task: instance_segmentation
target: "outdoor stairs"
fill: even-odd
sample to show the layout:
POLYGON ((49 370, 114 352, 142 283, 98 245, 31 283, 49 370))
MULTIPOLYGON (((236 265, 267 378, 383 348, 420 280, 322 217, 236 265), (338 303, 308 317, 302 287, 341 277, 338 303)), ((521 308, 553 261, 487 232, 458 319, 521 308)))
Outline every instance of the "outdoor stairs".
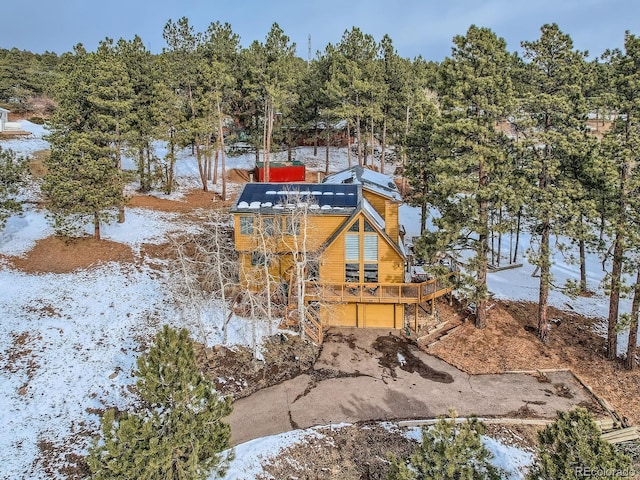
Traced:
POLYGON ((299 316, 299 306, 297 296, 293 293, 294 289, 290 287, 295 284, 295 275, 292 273, 290 278, 288 298, 284 321, 284 328, 298 326, 302 323, 301 327, 305 335, 315 343, 319 345, 323 343, 324 331, 319 316, 319 311, 310 305, 304 305, 304 318, 301 323, 299 316))

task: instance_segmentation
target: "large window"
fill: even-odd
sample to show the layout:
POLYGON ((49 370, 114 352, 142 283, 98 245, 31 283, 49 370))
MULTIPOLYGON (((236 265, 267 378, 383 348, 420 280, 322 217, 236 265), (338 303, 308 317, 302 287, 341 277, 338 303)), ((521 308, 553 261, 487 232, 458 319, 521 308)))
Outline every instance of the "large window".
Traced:
POLYGON ((364 264, 364 283, 378 283, 378 264, 364 264))
POLYGON ((345 282, 354 282, 377 283, 379 278, 378 265, 378 235, 367 221, 362 222, 357 220, 345 235, 345 282), (361 232, 361 222, 363 226, 361 232))
POLYGON ((253 235, 254 231, 254 218, 249 216, 241 216, 240 219, 240 234, 245 235, 253 235))
POLYGON ((360 282, 360 265, 357 263, 346 263, 345 266, 345 282, 356 282, 356 283, 360 282))
POLYGON ((364 261, 378 261, 378 238, 377 234, 364 234, 364 261))
POLYGON ((352 260, 359 261, 360 257, 359 234, 345 234, 345 260, 350 261, 352 260))
POLYGON ((262 220, 263 232, 265 236, 274 236, 275 234, 275 227, 274 218, 272 217, 264 217, 262 220))

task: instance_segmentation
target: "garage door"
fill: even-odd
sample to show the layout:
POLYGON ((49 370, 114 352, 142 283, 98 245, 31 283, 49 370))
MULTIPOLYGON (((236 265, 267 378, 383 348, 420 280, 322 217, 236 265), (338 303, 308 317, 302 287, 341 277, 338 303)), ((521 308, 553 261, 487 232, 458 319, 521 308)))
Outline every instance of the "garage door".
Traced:
POLYGON ((357 327, 357 304, 339 304, 323 307, 323 314, 322 323, 325 325, 347 327, 357 327))
POLYGON ((364 327, 371 328, 396 328, 395 316, 396 312, 393 304, 364 304, 364 327))

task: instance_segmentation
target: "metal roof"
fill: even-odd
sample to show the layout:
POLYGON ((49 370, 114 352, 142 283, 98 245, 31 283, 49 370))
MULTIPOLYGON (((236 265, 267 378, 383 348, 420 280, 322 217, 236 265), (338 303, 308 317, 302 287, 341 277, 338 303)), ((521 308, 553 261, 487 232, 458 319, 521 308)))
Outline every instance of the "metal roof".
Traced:
POLYGON ((356 184, 362 184, 364 188, 385 196, 401 203, 402 198, 394 182, 392 177, 361 166, 355 166, 330 175, 323 179, 323 183, 337 184, 340 183, 347 184, 351 183, 356 184))
POLYGON ((309 206, 310 210, 325 213, 351 212, 356 209, 359 203, 359 185, 351 184, 284 183, 259 183, 246 183, 233 206, 230 212, 274 212, 287 208, 293 208, 297 206, 309 206))

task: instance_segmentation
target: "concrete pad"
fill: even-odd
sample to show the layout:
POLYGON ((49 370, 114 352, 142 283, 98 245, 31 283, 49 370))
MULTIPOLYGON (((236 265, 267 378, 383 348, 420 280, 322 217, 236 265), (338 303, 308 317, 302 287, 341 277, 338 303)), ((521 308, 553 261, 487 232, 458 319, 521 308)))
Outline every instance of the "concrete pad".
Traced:
POLYGON ((327 336, 313 371, 236 401, 230 418, 233 445, 264 436, 301 428, 334 423, 386 420, 424 419, 447 414, 452 407, 461 416, 477 415, 487 417, 534 416, 554 419, 556 411, 594 404, 594 397, 567 371, 547 373, 546 381, 540 381, 536 376, 516 373, 471 376, 440 360, 421 351, 398 331, 361 329, 332 329, 327 336))

